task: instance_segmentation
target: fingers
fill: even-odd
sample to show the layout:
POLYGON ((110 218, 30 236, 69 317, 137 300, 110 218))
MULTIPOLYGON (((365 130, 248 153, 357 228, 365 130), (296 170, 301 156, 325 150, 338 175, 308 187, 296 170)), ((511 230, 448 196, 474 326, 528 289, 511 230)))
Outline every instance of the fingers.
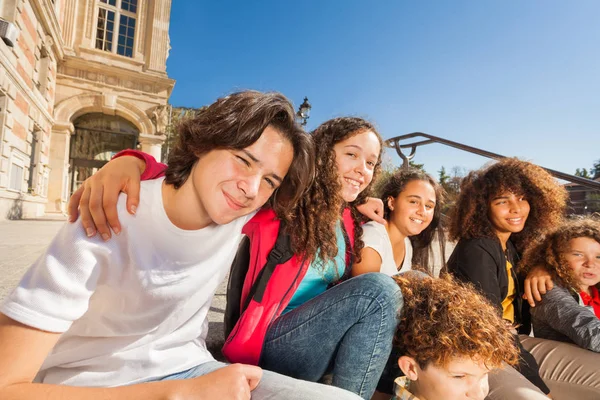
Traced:
POLYGON ((81 185, 73 194, 69 200, 68 206, 67 211, 68 209, 69 222, 73 222, 77 220, 79 203, 82 195, 84 191, 84 185, 81 185))
POLYGON ((108 226, 105 213, 103 207, 103 198, 104 188, 100 183, 99 185, 90 185, 91 189, 89 201, 89 205, 90 211, 92 218, 97 230, 100 234, 103 240, 107 240, 111 238, 110 230, 108 226))
POLYGON ((387 221, 380 215, 375 213, 372 216, 372 220, 381 224, 386 225, 387 225, 387 221))
POLYGON ((263 370, 259 367, 248 365, 242 365, 242 372, 246 377, 250 391, 254 390, 258 385, 263 374, 263 370))
POLYGON ((553 289, 554 283, 553 285, 553 280, 550 278, 548 278, 545 283, 546 289, 546 291, 549 291, 553 289))
POLYGON ((129 180, 126 187, 123 191, 127 194, 127 209, 130 214, 135 215, 137 208, 139 204, 140 188, 140 181, 129 180))
POLYGON ((541 301, 542 299, 542 295, 546 293, 546 287, 545 280, 541 279, 537 279, 536 285, 534 289, 533 294, 535 298, 536 301, 541 301))
POLYGON ((84 183, 82 186, 83 190, 79 204, 79 209, 81 220, 82 225, 88 237, 93 237, 96 233, 96 228, 91 215, 89 208, 89 203, 90 195, 91 191, 88 184, 87 186, 84 181, 84 183))
POLYGON ((118 200, 121 186, 118 182, 114 181, 109 181, 105 186, 103 190, 103 201, 102 201, 104 216, 106 220, 109 227, 108 232, 109 236, 111 228, 117 235, 121 232, 121 227, 118 216, 117 205, 118 200))
POLYGON ((527 278, 524 283, 524 293, 523 298, 527 300, 530 306, 531 307, 535 307, 535 301, 534 301, 531 289, 532 284, 530 279, 528 278, 527 278))

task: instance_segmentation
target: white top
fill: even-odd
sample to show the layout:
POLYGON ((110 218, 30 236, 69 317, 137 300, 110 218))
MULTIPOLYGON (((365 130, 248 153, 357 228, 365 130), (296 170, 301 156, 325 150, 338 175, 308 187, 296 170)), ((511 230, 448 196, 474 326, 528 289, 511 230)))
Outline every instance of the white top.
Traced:
POLYGON ((390 276, 394 275, 400 272, 411 270, 412 250, 411 243, 409 237, 405 238, 405 256, 401 267, 399 270, 394 260, 392 247, 390 239, 384 225, 374 221, 371 221, 363 225, 363 233, 362 238, 365 247, 369 247, 375 250, 380 255, 382 262, 380 272, 390 276))
POLYGON ((107 387, 131 384, 182 371, 213 359, 205 344, 208 326, 207 314, 215 291, 226 275, 240 241, 242 228, 253 214, 224 225, 212 225, 196 231, 181 230, 170 222, 163 207, 161 186, 164 178, 142 182, 137 216, 131 216, 126 210, 126 196, 121 194, 117 207, 123 232, 104 243, 99 237, 87 238, 80 222, 66 224, 59 232, 46 251, 31 267, 1 307, 0 311, 16 321, 46 331, 63 333, 36 376, 36 382, 82 386, 107 387))

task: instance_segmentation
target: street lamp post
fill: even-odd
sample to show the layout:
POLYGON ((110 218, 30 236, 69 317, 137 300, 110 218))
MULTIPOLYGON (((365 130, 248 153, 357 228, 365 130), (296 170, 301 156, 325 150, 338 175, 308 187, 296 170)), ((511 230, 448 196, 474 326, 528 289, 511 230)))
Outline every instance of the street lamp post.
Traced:
POLYGON ((299 107, 299 109, 296 114, 297 117, 303 127, 306 126, 308 118, 310 117, 310 111, 312 107, 308 101, 308 97, 305 97, 303 102, 299 107))

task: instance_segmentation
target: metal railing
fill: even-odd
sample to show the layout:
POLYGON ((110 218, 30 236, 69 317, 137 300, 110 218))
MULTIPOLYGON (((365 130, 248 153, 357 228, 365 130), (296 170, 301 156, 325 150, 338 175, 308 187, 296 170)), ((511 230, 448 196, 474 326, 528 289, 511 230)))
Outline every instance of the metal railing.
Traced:
MULTIPOLYGON (((408 168, 410 161, 414 158, 417 148, 428 144, 438 143, 461 150, 493 159, 499 160, 508 157, 502 155, 456 142, 421 132, 414 132, 408 134, 397 136, 386 140, 386 144, 395 149, 397 153, 403 161, 403 167, 408 168), (403 141, 407 141, 414 138, 421 138, 425 139, 409 143, 400 143, 403 141), (402 149, 410 149, 410 154, 405 154, 402 149)), ((600 191, 600 182, 562 172, 540 166, 554 177, 600 191)))

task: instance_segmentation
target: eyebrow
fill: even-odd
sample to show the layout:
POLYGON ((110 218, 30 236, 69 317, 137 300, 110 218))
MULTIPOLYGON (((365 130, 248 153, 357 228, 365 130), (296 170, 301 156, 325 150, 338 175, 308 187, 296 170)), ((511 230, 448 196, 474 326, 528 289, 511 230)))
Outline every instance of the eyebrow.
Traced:
MULTIPOLYGON (((409 195, 406 197, 410 198, 414 198, 421 199, 421 196, 415 195, 409 195)), ((431 199, 427 200, 425 200, 431 202, 435 204, 436 202, 435 200, 431 199)))
MULTIPOLYGON (((361 151, 363 151, 363 148, 360 146, 352 144, 347 145, 343 146, 347 148, 350 147, 355 148, 361 151)), ((374 154, 371 154, 370 156, 375 158, 378 159, 378 155, 374 154)))
MULTIPOLYGON (((242 149, 242 152, 247 156, 255 163, 259 166, 263 165, 261 161, 257 158, 252 153, 245 149, 242 149)), ((274 173, 270 173, 269 175, 275 179, 281 184, 283 182, 283 178, 274 173)))

